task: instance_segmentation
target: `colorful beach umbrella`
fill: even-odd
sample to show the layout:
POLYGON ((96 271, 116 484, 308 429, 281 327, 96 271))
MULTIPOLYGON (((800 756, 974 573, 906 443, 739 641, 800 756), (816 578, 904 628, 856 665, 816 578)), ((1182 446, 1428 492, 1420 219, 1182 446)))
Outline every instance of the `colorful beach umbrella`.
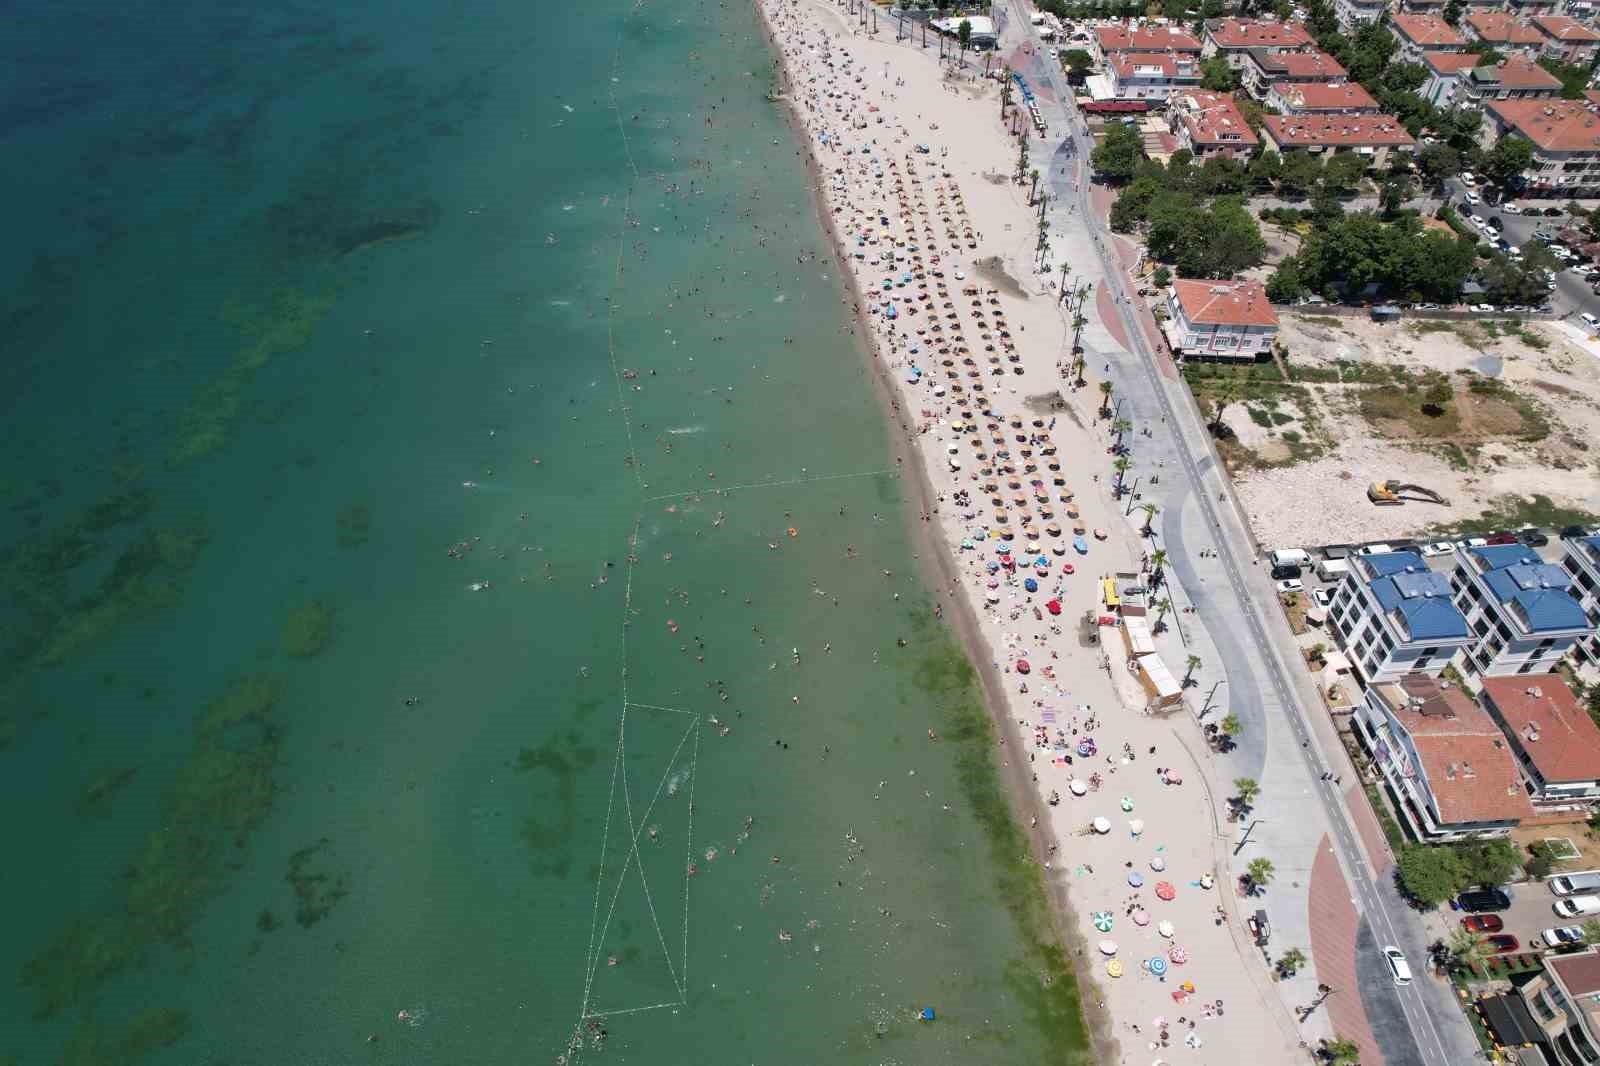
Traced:
POLYGON ((1168 966, 1167 960, 1160 956, 1154 956, 1148 960, 1147 965, 1150 971, 1155 975, 1160 976, 1166 973, 1168 966))
POLYGON ((1138 888, 1143 886, 1144 882, 1143 875, 1136 871, 1132 871, 1127 876, 1127 882, 1131 887, 1138 888))
POLYGON ((1094 925, 1096 929, 1102 932, 1110 932, 1113 927, 1113 916, 1111 912, 1106 911, 1093 912, 1092 919, 1094 925))
POLYGON ((1161 881, 1155 887, 1155 894, 1161 899, 1165 901, 1169 901, 1175 898, 1175 890, 1171 883, 1166 881, 1161 881))
POLYGON ((1118 978, 1123 975, 1124 969, 1123 963, 1117 959, 1110 959, 1106 965, 1106 971, 1109 976, 1113 978, 1118 978))

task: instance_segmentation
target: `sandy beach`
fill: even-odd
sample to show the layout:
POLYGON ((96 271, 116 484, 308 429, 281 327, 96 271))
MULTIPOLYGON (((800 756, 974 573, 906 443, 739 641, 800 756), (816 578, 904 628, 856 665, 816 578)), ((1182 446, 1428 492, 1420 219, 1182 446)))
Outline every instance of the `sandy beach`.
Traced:
MULTIPOLYGON (((1007 770, 1019 784, 1041 862, 1060 907, 1062 936, 1076 956, 1099 1062, 1288 1062, 1307 1054, 1243 922, 1258 903, 1240 896, 1227 871, 1222 800, 1229 767, 1213 764, 1193 714, 1151 715, 1115 627, 1100 626, 1098 646, 1079 642, 1079 618, 1100 608, 1103 579, 1145 570, 1144 514, 1112 498, 1111 423, 1100 417, 1094 365, 1082 390, 1068 388, 1070 325, 1058 291, 1061 263, 1037 257, 1028 184, 1013 182, 1017 144, 1000 122, 999 80, 983 78, 983 58, 969 53, 963 66, 895 37, 893 20, 880 16, 878 34, 866 35, 841 9, 820 0, 757 0, 784 68, 789 104, 817 183, 818 202, 872 358, 927 493, 922 520, 947 594, 943 609, 984 675, 1007 770)), ((1098 279, 1094 263, 1069 264, 1068 286, 1098 279)))

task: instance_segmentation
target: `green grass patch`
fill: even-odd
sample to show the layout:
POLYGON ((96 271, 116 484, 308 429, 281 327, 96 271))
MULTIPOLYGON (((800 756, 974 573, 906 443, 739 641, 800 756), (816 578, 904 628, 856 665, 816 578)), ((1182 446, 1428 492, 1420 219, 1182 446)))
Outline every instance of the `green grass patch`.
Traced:
POLYGON ((1374 785, 1370 783, 1364 783, 1363 789, 1367 799, 1379 823, 1385 838, 1391 849, 1397 853, 1406 845, 1407 841, 1402 830, 1374 785))
MULTIPOLYGON (((1600 521, 1600 515, 1582 509, 1556 505, 1548 496, 1537 494, 1526 497, 1511 495, 1498 497, 1474 520, 1469 522, 1455 521, 1449 525, 1454 529, 1469 527, 1514 529, 1529 525, 1544 528, 1560 529, 1570 525, 1590 524, 1600 521)), ((1444 525, 1434 525, 1429 530, 1447 531, 1444 525)))
POLYGON ((1246 409, 1251 421, 1264 428, 1271 428, 1273 424, 1273 420, 1270 412, 1263 408, 1255 406, 1249 406, 1246 409))
POLYGON ((1552 430, 1552 423, 1535 401, 1505 385, 1500 379, 1475 375, 1468 381, 1468 388, 1476 396, 1505 404, 1513 408, 1521 419, 1521 425, 1515 434, 1516 438, 1528 442, 1536 442, 1547 438, 1552 430))
POLYGON ((1363 390, 1359 397, 1359 410, 1363 417, 1374 423, 1399 423, 1410 435, 1424 438, 1453 436, 1461 430, 1460 414, 1453 402, 1440 402, 1440 398, 1431 397, 1427 390, 1409 384, 1380 386, 1363 390))
POLYGON ((1330 328, 1340 329, 1344 328, 1344 323, 1340 318, 1333 316, 1300 315, 1296 318, 1302 323, 1330 328))

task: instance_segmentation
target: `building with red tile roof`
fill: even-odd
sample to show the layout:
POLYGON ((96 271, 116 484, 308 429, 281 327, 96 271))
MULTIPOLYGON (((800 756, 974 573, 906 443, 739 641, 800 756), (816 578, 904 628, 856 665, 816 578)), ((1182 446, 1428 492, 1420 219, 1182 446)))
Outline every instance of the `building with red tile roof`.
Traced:
POLYGON ((1278 316, 1260 282, 1244 279, 1220 281, 1179 279, 1171 287, 1167 302, 1168 318, 1163 327, 1173 351, 1186 358, 1241 360, 1254 360, 1270 356, 1279 327, 1278 316))
POLYGON ((1526 1006, 1528 1023, 1542 1030, 1546 1039, 1542 1046, 1552 1049, 1546 1060, 1565 1063, 1587 1063, 1600 1061, 1600 952, 1591 946, 1586 950, 1571 954, 1545 956, 1543 970, 1516 987, 1515 992, 1526 1006))
POLYGON ((1574 818, 1583 817, 1600 797, 1600 731, 1569 686, 1557 674, 1525 675, 1485 678, 1478 699, 1508 738, 1534 804, 1544 813, 1571 812, 1574 818))
POLYGON ((1407 62, 1420 62, 1421 54, 1427 51, 1464 51, 1468 41, 1439 15, 1395 13, 1391 15, 1390 24, 1391 31, 1400 44, 1400 58, 1407 62))
POLYGON ((1264 98, 1274 84, 1319 82, 1327 84, 1341 84, 1348 80, 1347 71, 1330 55, 1314 48, 1302 51, 1277 51, 1262 49, 1254 49, 1247 52, 1239 70, 1244 88, 1257 98, 1264 98))
POLYGON ((1370 685, 1353 719, 1357 734, 1370 753, 1400 811, 1417 839, 1432 842, 1506 835, 1534 812, 1506 738, 1488 714, 1458 687, 1446 686, 1432 676, 1408 675, 1398 681, 1370 685))
POLYGON ((1266 96, 1266 105, 1285 115, 1299 116, 1329 114, 1376 114, 1380 109, 1376 100, 1358 83, 1345 81, 1336 83, 1320 82, 1300 83, 1284 82, 1273 85, 1266 96))
POLYGON ((1117 25, 1103 25, 1095 28, 1093 41, 1096 61, 1103 64, 1115 53, 1175 53, 1199 59, 1202 52, 1202 44, 1196 37, 1179 29, 1147 23, 1126 23, 1117 25))
POLYGON ((1486 148, 1508 134, 1522 135, 1534 144, 1534 159, 1523 175, 1528 194, 1575 198, 1600 194, 1600 92, 1589 91, 1582 100, 1539 99, 1485 100, 1479 141, 1486 148))
POLYGON ((1208 19, 1204 24, 1203 58, 1222 53, 1234 69, 1241 69, 1247 53, 1255 48, 1275 52, 1314 48, 1314 41, 1308 30, 1300 23, 1271 20, 1258 20, 1234 18, 1208 19))
POLYGON ((1586 66, 1593 60, 1600 45, 1600 34, 1590 27, 1569 16, 1552 14, 1535 17, 1532 22, 1545 39, 1543 54, 1560 62, 1586 66))
POLYGON ((1485 11, 1470 14, 1462 20, 1463 31, 1470 40, 1486 44, 1504 55, 1520 54, 1538 58, 1546 42, 1545 35, 1529 21, 1501 11, 1485 11))
POLYGON ((1171 93, 1182 89, 1198 87, 1202 78, 1198 58, 1174 53, 1124 53, 1113 53, 1106 64, 1113 97, 1119 100, 1135 100, 1146 99, 1166 102, 1171 93))
POLYGON ((1187 90, 1174 94, 1169 103, 1170 111, 1169 123, 1179 146, 1189 150, 1198 161, 1220 154, 1230 155, 1242 161, 1249 158, 1259 141, 1239 110, 1232 94, 1195 90, 1187 90))
POLYGON ((1482 64, 1482 57, 1474 53, 1427 53, 1423 58, 1430 75, 1418 92, 1423 99, 1440 107, 1462 106, 1481 107, 1486 100, 1541 99, 1554 98, 1560 94, 1562 82, 1533 60, 1521 55, 1512 56, 1497 64, 1482 64))
POLYGON ((1386 167, 1391 153, 1398 152, 1410 154, 1415 151, 1415 141, 1395 117, 1379 114, 1356 115, 1265 116, 1260 134, 1265 147, 1282 155, 1290 151, 1303 150, 1317 152, 1355 151, 1368 158, 1370 167, 1386 167))

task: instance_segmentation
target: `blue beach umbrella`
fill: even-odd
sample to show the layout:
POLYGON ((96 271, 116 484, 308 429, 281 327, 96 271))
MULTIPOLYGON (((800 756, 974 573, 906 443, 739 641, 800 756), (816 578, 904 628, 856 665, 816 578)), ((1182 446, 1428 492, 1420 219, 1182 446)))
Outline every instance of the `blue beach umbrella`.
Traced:
POLYGON ((1038 587, 1037 582, 1031 577, 1025 579, 1024 584, 1025 590, 1029 592, 1036 592, 1038 587))
POLYGON ((1167 970, 1168 966, 1167 960, 1160 956, 1150 957, 1147 964, 1151 973, 1159 976, 1164 975, 1167 970))
POLYGON ((1144 880, 1142 876, 1139 872, 1135 871, 1127 874, 1127 881, 1130 886, 1136 888, 1142 887, 1144 880))

